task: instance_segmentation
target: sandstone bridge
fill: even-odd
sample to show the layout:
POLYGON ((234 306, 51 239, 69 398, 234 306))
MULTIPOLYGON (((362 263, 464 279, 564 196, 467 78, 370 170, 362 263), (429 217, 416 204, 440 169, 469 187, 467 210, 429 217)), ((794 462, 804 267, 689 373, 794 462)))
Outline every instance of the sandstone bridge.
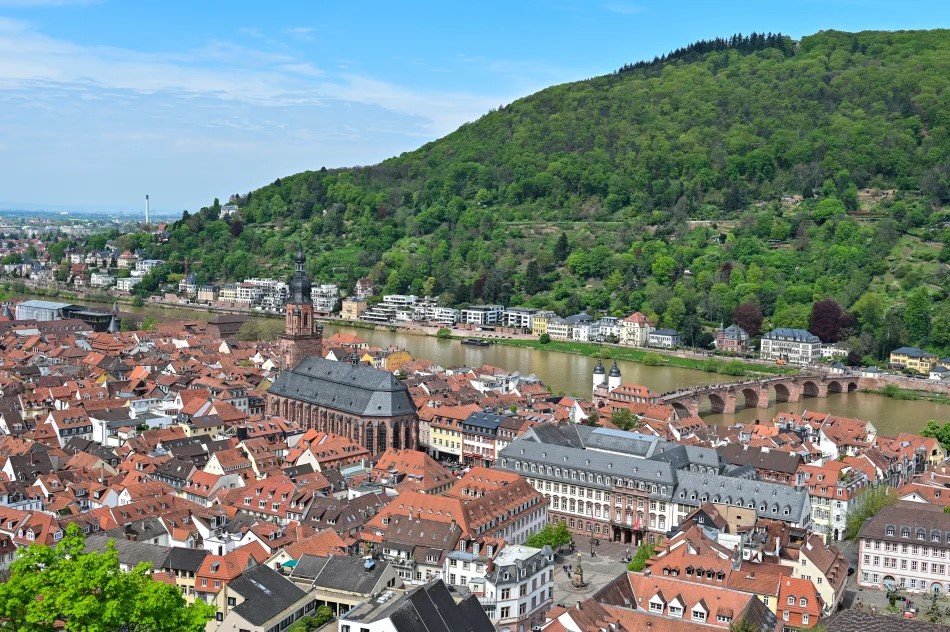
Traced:
POLYGON ((680 417, 698 415, 703 401, 708 399, 713 413, 731 414, 735 412, 738 404, 748 408, 768 408, 772 402, 797 402, 804 397, 813 397, 824 398, 829 394, 850 392, 858 389, 862 378, 856 376, 837 375, 833 376, 789 376, 773 377, 722 384, 707 385, 681 389, 663 394, 659 402, 671 405, 680 417))

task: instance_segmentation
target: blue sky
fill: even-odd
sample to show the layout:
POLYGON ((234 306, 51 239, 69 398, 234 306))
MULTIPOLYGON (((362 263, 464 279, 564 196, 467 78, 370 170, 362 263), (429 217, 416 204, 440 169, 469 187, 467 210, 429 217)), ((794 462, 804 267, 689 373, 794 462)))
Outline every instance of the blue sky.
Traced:
POLYGON ((492 108, 551 85, 607 73, 624 64, 656 55, 698 39, 757 31, 781 31, 797 38, 824 29, 851 30, 950 27, 950 3, 945 0, 707 0, 473 1, 329 2, 324 0, 259 2, 203 0, 0 0, 0 205, 46 205, 57 208, 136 209, 148 192, 156 209, 167 211, 192 209, 305 169, 373 163, 435 139, 492 108))

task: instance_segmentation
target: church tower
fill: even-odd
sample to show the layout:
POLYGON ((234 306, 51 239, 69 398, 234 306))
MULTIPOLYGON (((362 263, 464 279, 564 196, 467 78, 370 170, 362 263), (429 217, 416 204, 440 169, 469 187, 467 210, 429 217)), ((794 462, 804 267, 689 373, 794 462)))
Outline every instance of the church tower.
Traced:
POLYGON ((285 310, 285 331, 280 337, 281 364, 283 369, 293 369, 305 356, 312 355, 322 357, 322 339, 323 327, 314 319, 313 306, 311 295, 311 284, 305 270, 305 254, 301 246, 295 257, 295 271, 289 283, 289 295, 285 310))

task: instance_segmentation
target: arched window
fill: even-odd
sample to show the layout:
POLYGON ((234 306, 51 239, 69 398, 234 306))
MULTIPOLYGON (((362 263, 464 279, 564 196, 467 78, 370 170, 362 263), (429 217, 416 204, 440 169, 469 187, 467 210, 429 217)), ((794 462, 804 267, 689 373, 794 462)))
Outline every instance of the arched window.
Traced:
POLYGON ((371 424, 367 424, 365 430, 365 440, 364 445, 371 453, 375 453, 375 448, 374 441, 375 437, 374 426, 371 424))

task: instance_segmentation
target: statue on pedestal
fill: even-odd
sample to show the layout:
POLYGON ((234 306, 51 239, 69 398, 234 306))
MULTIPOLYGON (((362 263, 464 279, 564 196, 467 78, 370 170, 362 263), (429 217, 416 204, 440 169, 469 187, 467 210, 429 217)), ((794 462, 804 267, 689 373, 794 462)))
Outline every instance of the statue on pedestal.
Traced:
POLYGON ((582 566, 582 555, 578 552, 576 566, 574 567, 573 572, 572 585, 576 588, 582 588, 586 586, 584 579, 584 572, 582 566))

